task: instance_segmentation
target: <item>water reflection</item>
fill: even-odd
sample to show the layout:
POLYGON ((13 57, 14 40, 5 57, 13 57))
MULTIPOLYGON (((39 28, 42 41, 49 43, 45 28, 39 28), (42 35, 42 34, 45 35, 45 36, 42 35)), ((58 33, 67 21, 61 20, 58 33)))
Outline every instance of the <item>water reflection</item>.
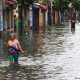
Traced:
POLYGON ((71 31, 74 35, 75 31, 75 28, 71 28, 71 31))

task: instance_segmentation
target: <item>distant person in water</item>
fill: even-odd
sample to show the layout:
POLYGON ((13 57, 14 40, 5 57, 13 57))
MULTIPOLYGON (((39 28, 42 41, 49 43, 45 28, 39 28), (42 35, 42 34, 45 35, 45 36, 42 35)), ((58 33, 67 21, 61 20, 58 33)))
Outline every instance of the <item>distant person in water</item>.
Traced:
POLYGON ((8 47, 8 56, 7 54, 8 58, 9 56, 10 64, 17 63, 18 63, 19 53, 19 52, 24 53, 18 40, 18 38, 17 40, 14 33, 12 33, 10 34, 10 38, 7 44, 5 41, 4 45, 8 47))
POLYGON ((71 21, 71 28, 74 29, 75 29, 75 25, 76 19, 76 10, 74 9, 72 10, 71 21))

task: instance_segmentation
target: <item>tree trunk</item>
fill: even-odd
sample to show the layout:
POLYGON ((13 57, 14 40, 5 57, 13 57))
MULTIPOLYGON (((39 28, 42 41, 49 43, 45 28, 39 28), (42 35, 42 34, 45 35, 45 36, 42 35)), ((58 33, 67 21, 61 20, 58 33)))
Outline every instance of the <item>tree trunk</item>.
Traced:
POLYGON ((53 16, 53 24, 55 24, 55 12, 54 10, 52 14, 53 16))
POLYGON ((59 25, 60 24, 60 20, 59 11, 55 11, 55 25, 59 25))

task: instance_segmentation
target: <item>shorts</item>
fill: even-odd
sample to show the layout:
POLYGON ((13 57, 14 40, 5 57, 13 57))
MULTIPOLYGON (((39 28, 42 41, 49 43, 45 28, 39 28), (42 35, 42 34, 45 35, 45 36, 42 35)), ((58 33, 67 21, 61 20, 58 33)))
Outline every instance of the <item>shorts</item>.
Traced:
POLYGON ((17 55, 13 55, 9 54, 9 60, 12 62, 18 63, 19 53, 15 54, 17 55))

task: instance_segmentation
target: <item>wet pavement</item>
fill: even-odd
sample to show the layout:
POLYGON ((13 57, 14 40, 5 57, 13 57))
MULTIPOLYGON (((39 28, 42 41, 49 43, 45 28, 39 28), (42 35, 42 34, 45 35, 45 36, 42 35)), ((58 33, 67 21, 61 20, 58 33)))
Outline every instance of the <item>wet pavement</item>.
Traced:
MULTIPOLYGON (((24 56, 21 55, 19 59, 19 64, 9 65, 9 61, 8 60, 4 61, 1 62, 0 67, 0 80, 80 80, 80 23, 78 23, 77 22, 75 31, 72 32, 70 25, 57 27, 47 27, 44 31, 42 30, 41 29, 39 33, 34 33, 30 32, 29 34, 22 36, 18 37, 21 42, 22 47, 24 50, 26 55, 24 56)), ((0 46, 0 52, 1 56, 0 59, 2 59, 3 54, 7 53, 6 52, 5 47, 3 50, 3 46, 0 46)), ((2 43, 6 40, 1 39, 0 41, 0 45, 2 45, 2 43)))

